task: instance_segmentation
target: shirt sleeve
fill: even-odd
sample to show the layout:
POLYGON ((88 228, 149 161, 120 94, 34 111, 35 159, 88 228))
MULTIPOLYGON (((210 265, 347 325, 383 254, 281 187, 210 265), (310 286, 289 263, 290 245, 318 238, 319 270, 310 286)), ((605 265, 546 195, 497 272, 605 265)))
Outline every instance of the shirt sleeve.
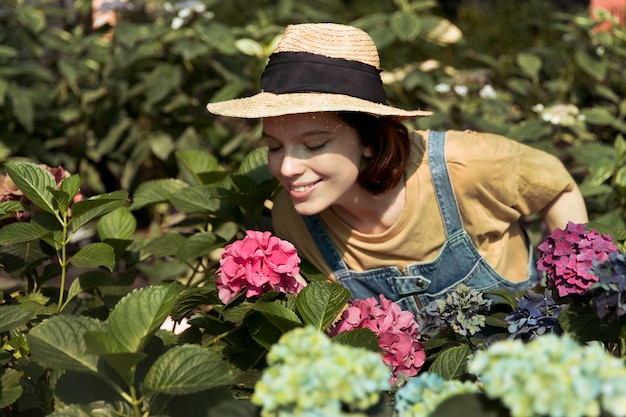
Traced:
MULTIPOLYGON (((551 154, 499 135, 474 132, 470 131, 460 132, 453 131, 448 134, 449 141, 446 146, 447 160, 455 191, 461 194, 459 200, 479 205, 472 210, 483 211, 486 216, 491 212, 505 221, 511 221, 516 217, 532 215, 541 211, 563 192, 573 189, 575 181, 560 160, 551 154)), ((469 204, 461 204, 467 210, 469 204)))

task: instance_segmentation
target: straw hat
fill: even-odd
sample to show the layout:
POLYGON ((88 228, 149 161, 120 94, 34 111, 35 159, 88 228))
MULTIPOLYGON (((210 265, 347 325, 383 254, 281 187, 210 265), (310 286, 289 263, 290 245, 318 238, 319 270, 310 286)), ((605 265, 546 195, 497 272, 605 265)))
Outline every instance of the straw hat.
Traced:
POLYGON ((210 113, 231 117, 246 118, 260 118, 299 113, 333 111, 351 111, 403 119, 430 116, 431 112, 416 110, 408 111, 387 105, 385 94, 380 76, 380 61, 375 44, 367 33, 354 27, 329 23, 288 25, 261 77, 261 92, 253 96, 208 104, 207 108, 210 113))

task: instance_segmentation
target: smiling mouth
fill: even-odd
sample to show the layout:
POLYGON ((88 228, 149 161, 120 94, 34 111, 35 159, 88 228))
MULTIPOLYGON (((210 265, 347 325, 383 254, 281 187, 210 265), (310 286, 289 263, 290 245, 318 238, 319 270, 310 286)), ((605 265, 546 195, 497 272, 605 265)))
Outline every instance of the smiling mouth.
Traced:
POLYGON ((291 186, 290 188, 290 192, 292 193, 296 193, 300 194, 305 193, 314 188, 319 182, 320 181, 317 182, 304 185, 291 186))
POLYGON ((304 192, 312 188, 315 184, 311 184, 313 185, 299 186, 295 186, 291 188, 292 191, 299 192, 304 192))

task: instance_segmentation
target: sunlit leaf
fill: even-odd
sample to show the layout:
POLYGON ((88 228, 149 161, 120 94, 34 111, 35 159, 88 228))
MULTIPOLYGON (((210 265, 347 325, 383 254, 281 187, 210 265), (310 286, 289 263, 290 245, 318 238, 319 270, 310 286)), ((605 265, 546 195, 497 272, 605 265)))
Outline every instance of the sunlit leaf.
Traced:
POLYGON ((115 210, 103 216, 98 222, 97 226, 98 234, 101 240, 110 239, 128 240, 133 238, 137 225, 137 221, 128 208, 124 207, 120 207, 115 210))
POLYGON ((97 320, 83 316, 58 315, 44 321, 29 332, 29 341, 33 355, 43 366, 54 369, 63 369, 81 372, 97 372, 98 357, 87 353, 84 338, 86 332, 104 329, 104 324, 97 320))
POLYGON ((125 204, 128 198, 128 191, 120 190, 109 193, 98 195, 85 200, 79 201, 72 206, 72 215, 71 224, 75 230, 89 222, 112 211, 125 204))
POLYGON ((188 184, 177 179, 169 178, 171 179, 163 179, 147 181, 140 184, 135 192, 133 196, 131 205, 129 207, 130 210, 136 210, 151 204, 167 202, 172 194, 184 188, 188 187, 188 184))
POLYGON ((146 340, 156 332, 171 310, 176 300, 176 285, 155 285, 135 290, 120 300, 109 316, 109 332, 120 344, 126 352, 139 352, 146 340))
POLYGON ((294 328, 302 325, 301 321, 298 317, 295 312, 280 304, 275 302, 271 302, 257 301, 253 306, 254 309, 262 314, 278 328, 283 332, 286 332, 294 328))
POLYGON ((317 281, 311 283, 303 288, 298 295, 296 299, 297 308, 305 324, 313 326, 320 330, 324 330, 337 318, 339 314, 344 308, 351 295, 348 289, 337 283, 317 281))
POLYGON ((171 200, 177 210, 187 213, 212 213, 219 211, 221 203, 219 199, 215 197, 215 187, 202 185, 193 185, 180 190, 171 196, 171 200))
POLYGON ((8 162, 5 166, 8 174, 15 184, 27 198, 40 208, 51 213, 55 211, 53 203, 53 196, 48 190, 48 188, 56 188, 56 183, 53 176, 44 168, 34 163, 28 162, 8 162))

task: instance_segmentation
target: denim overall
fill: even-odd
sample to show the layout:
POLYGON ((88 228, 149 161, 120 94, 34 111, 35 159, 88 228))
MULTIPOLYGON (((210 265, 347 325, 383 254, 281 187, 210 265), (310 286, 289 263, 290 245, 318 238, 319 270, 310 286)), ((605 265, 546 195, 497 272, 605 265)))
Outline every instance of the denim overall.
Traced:
POLYGON ((437 200, 445 227, 446 241, 433 261, 425 262, 418 262, 408 265, 405 270, 395 266, 378 268, 365 271, 356 271, 348 269, 336 249, 323 223, 318 215, 302 216, 315 242, 334 274, 338 282, 350 290, 353 299, 363 299, 381 294, 400 305, 402 309, 416 313, 436 298, 444 298, 446 293, 461 283, 478 290, 489 290, 502 289, 516 291, 527 288, 538 278, 532 248, 530 248, 529 273, 528 280, 517 283, 510 282, 496 272, 478 252, 470 237, 463 228, 460 215, 450 180, 444 154, 445 132, 435 132, 431 131, 428 138, 428 159, 437 200))

